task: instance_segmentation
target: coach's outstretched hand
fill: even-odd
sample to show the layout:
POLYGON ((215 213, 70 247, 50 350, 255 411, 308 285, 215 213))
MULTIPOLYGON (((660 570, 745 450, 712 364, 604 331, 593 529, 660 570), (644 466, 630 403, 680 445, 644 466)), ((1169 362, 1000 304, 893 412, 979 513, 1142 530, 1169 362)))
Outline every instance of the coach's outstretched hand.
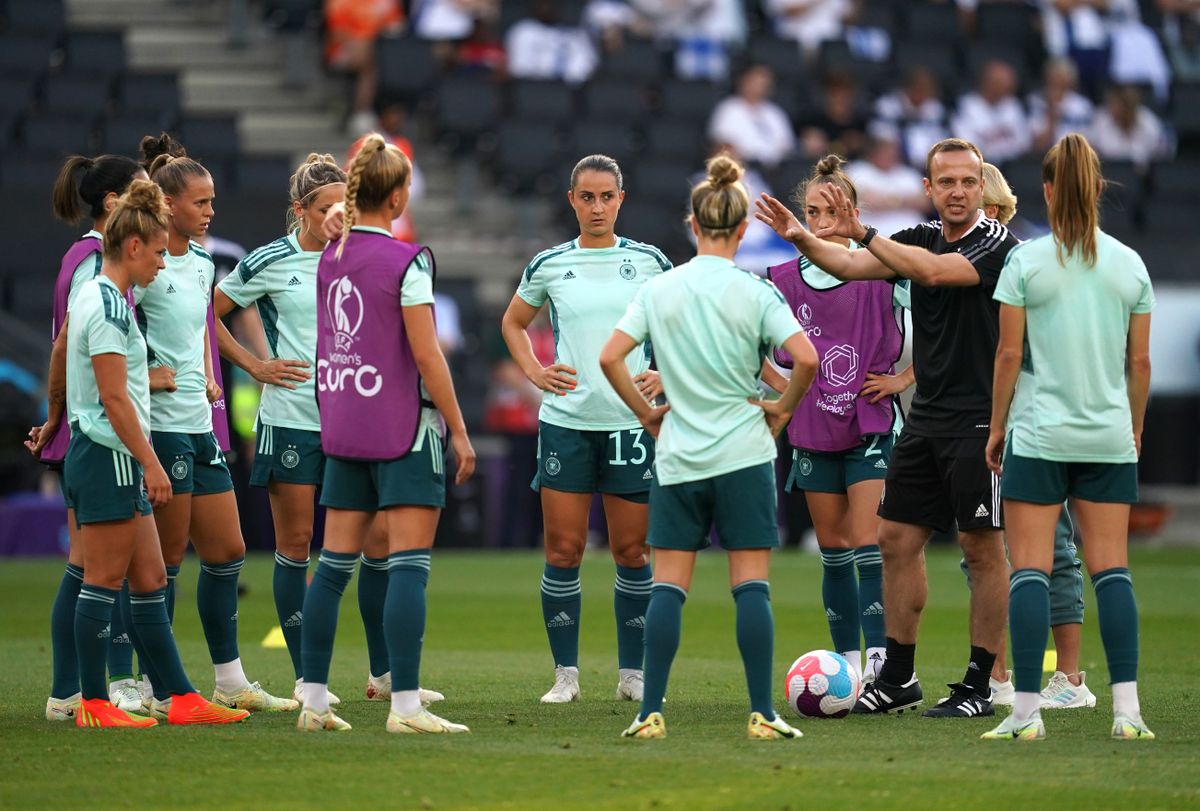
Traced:
POLYGON ((464 483, 473 475, 476 465, 476 453, 466 433, 462 431, 451 432, 451 446, 456 459, 455 485, 460 485, 464 483))
POLYGON ((797 244, 801 243, 809 234, 792 211, 777 199, 764 192, 759 199, 755 201, 756 210, 755 217, 772 228, 780 237, 792 243, 797 244))
POLYGON ((858 240, 865 236, 866 229, 859 220, 857 209, 840 186, 833 183, 822 183, 819 192, 828 205, 831 206, 837 217, 833 225, 818 230, 815 234, 816 238, 824 239, 831 237, 841 237, 849 239, 858 240))
POLYGON ((1005 444, 1005 438, 1003 430, 999 431, 992 430, 989 434, 985 452, 985 458, 988 468, 997 476, 1001 475, 1005 444))
POLYGON ((312 373, 304 370, 310 366, 307 361, 295 359, 269 359, 258 363, 253 369, 252 374, 255 380, 261 383, 273 385, 292 390, 296 389, 295 383, 303 383, 312 377, 312 373))
POLYGON ((753 405, 760 407, 764 412, 765 418, 772 436, 777 437, 783 430, 791 419, 793 414, 792 410, 785 407, 782 400, 762 400, 751 398, 747 400, 753 405))

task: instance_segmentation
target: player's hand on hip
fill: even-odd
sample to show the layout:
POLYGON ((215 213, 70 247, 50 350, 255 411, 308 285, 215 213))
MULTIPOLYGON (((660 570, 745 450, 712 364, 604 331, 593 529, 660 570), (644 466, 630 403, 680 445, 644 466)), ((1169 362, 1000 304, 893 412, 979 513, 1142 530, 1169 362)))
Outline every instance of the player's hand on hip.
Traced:
POLYGON ((1002 464, 1005 447, 1005 439, 1003 431, 997 431, 993 430, 989 434, 985 452, 985 457, 988 468, 995 474, 999 476, 1002 472, 1002 464))
POLYGON ((868 373, 859 396, 867 398, 869 403, 874 404, 886 397, 898 394, 904 391, 907 386, 899 375, 892 375, 876 373, 868 373))
POLYGON ((149 369, 149 387, 151 392, 165 391, 170 392, 174 392, 177 388, 175 380, 176 372, 173 368, 166 366, 156 366, 149 369))
POLYGON ((782 401, 778 400, 767 401, 751 398, 747 401, 762 409, 771 434, 777 437, 784 429, 792 417, 792 413, 783 407, 782 401))
POLYGON ((476 453, 467 435, 463 432, 453 432, 451 438, 451 446, 456 459, 455 485, 460 485, 464 483, 473 475, 476 465, 476 453))
POLYGON ((818 238, 839 237, 858 240, 864 236, 866 229, 859 220, 858 214, 854 205, 841 187, 831 183, 820 184, 819 192, 827 204, 833 208, 836 218, 833 225, 818 230, 814 235, 818 238))
POLYGON ((632 378, 639 392, 647 401, 652 402, 659 396, 663 394, 663 389, 660 376, 658 372, 653 370, 648 370, 632 378))
POLYGON ((531 380, 540 390, 562 396, 575 389, 577 382, 573 377, 578 374, 576 370, 565 364, 557 363, 540 370, 531 380))
POLYGON ((804 227, 793 213, 782 202, 768 194, 763 193, 759 199, 755 200, 755 217, 773 229, 778 236, 790 242, 795 243, 801 242, 809 234, 804 227))
POLYGON ((147 496, 152 506, 156 508, 166 506, 172 498, 172 488, 166 473, 161 464, 156 462, 151 466, 146 468, 144 472, 144 484, 147 496))
POLYGON ((647 415, 643 417, 639 417, 639 422, 648 433, 656 440, 658 439, 664 417, 670 410, 670 404, 661 406, 652 406, 647 415))
POLYGON ((312 374, 306 370, 309 366, 308 362, 295 359, 273 359, 259 362, 252 375, 258 382, 277 386, 291 390, 296 388, 296 384, 303 383, 310 379, 312 374))

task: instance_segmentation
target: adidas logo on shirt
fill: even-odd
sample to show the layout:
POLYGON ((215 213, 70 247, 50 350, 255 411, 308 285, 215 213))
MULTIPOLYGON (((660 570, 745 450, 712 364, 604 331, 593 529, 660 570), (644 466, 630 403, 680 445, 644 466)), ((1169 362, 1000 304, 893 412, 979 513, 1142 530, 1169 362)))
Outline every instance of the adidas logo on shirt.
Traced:
POLYGON ((568 270, 562 277, 562 280, 576 279, 576 276, 572 270, 568 270))
POLYGON ((879 601, 875 601, 870 606, 863 610, 863 615, 883 615, 883 607, 879 601))
POLYGON ((887 462, 881 458, 874 464, 874 468, 879 469, 887 469, 887 462))
POLYGON ((297 276, 292 276, 288 283, 288 287, 295 286, 299 286, 301 283, 297 276))
POLYGON ((626 621, 625 626, 641 630, 645 630, 645 620, 644 616, 639 616, 626 621))
POLYGON ((642 480, 644 481, 653 480, 653 475, 650 469, 647 469, 644 473, 642 480))
POLYGON ((984 518, 989 517, 990 513, 982 503, 978 508, 975 513, 975 518, 984 518))
POLYGON ((172 294, 176 292, 175 289, 172 284, 169 283, 166 292, 168 294, 172 294))
POLYGON ((568 627, 575 624, 575 621, 564 611, 560 611, 559 613, 546 623, 547 628, 555 628, 568 627))
POLYGON ((292 614, 284 623, 284 627, 300 627, 302 624, 302 612, 298 611, 292 614))

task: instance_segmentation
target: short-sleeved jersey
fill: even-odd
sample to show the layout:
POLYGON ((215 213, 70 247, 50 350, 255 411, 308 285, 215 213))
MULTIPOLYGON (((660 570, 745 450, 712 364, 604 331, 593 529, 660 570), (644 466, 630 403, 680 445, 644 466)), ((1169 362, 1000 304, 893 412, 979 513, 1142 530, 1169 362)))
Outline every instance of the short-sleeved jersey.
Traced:
MULTIPOLYGON (((100 274, 103 264, 103 257, 101 253, 94 253, 84 258, 76 267, 73 272, 68 293, 67 306, 68 312, 74 301, 78 291, 85 282, 95 278, 100 274)), ((83 236, 83 239, 92 238, 103 239, 103 235, 93 229, 83 236)))
POLYGON ((148 347, 148 359, 151 366, 166 366, 175 370, 176 392, 159 391, 152 394, 151 427, 156 431, 187 433, 209 433, 212 429, 211 408, 206 395, 206 379, 204 359, 206 322, 214 274, 214 263, 205 250, 196 243, 190 243, 187 253, 180 256, 166 255, 164 268, 149 286, 135 288, 137 321, 148 347))
MULTIPOLYGON (((265 334, 271 358, 297 359, 308 362, 310 374, 316 374, 317 296, 316 274, 321 251, 302 251, 294 232, 255 250, 243 258, 232 272, 219 283, 218 288, 238 307, 256 306, 265 334)), ((321 429, 315 391, 315 376, 292 389, 267 384, 263 389, 259 411, 259 421, 266 425, 312 431, 321 429)))
POLYGON ((94 442, 113 449, 129 452, 114 431, 101 401, 92 360, 93 356, 105 354, 125 355, 127 367, 127 389, 143 432, 148 436, 150 429, 150 397, 145 341, 134 323, 134 316, 124 295, 108 277, 102 275, 82 284, 78 289, 68 322, 67 377, 67 406, 73 421, 77 422, 80 430, 94 442))
POLYGON ((1136 252, 1107 234, 1097 232, 1097 263, 1089 268, 1076 253, 1060 264, 1052 234, 1026 242, 1010 253, 995 292, 996 301, 1026 309, 1026 349, 1009 422, 1012 452, 1025 457, 1067 462, 1130 463, 1137 462, 1125 373, 1128 327, 1131 314, 1150 313, 1156 303, 1147 269, 1136 252))
MULTIPOLYGON (((579 430, 621 430, 638 427, 637 420, 609 385, 599 367, 599 353, 641 286, 671 268, 671 263, 656 247, 619 237, 613 248, 582 249, 577 239, 538 254, 525 270, 516 295, 537 309, 549 302, 556 349, 555 362, 565 364, 577 371, 577 387, 564 396, 544 392, 539 418, 548 424, 579 430)), ((630 355, 626 362, 632 377, 649 369, 650 347, 630 355)))
POLYGON ((1004 226, 980 213, 974 226, 956 242, 944 240, 941 221, 932 221, 899 232, 891 237, 896 242, 921 247, 935 254, 959 253, 971 262, 979 276, 980 284, 966 287, 925 287, 913 281, 910 289, 913 330, 913 358, 917 387, 904 429, 918 436, 974 437, 987 432, 991 413, 992 373, 998 335, 998 305, 992 298, 1005 258, 1018 241, 1004 226))
POLYGON ((671 410, 667 413, 656 446, 656 475, 663 486, 707 479, 775 459, 777 448, 760 408, 749 403, 748 398, 759 396, 757 383, 763 360, 772 345, 780 346, 802 329, 780 292, 768 281, 742 270, 728 260, 711 256, 700 256, 668 273, 655 278, 641 288, 616 328, 637 341, 653 341, 656 361, 671 410))

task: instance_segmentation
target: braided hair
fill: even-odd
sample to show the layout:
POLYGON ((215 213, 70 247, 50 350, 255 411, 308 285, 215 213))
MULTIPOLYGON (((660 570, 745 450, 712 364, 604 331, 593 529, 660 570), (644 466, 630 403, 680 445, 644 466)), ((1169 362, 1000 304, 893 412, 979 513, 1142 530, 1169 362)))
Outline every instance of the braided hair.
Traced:
POLYGON ((352 160, 348 174, 342 237, 334 256, 340 260, 346 240, 361 211, 374 211, 380 208, 394 191, 405 184, 411 175, 411 164, 400 148, 388 143, 379 133, 372 133, 365 137, 358 152, 352 160))

